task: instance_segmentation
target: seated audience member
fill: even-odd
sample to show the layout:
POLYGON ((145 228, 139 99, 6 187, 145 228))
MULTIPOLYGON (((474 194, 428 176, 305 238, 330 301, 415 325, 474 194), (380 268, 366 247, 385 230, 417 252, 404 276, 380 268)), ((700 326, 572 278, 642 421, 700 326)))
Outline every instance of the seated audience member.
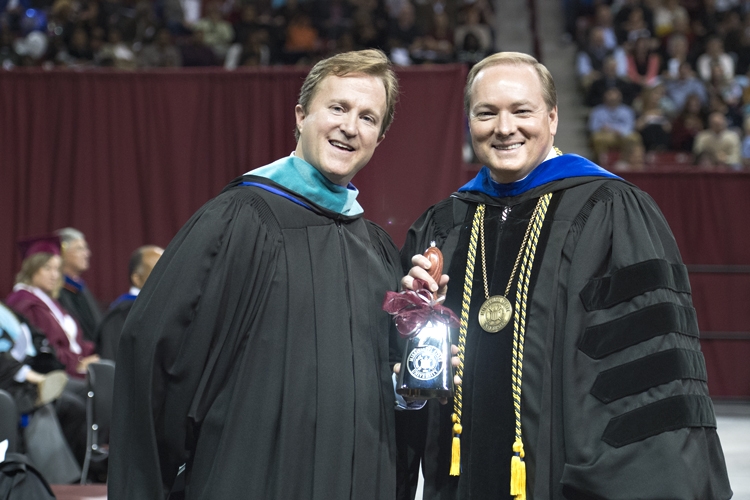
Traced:
POLYGON ((619 43, 624 44, 635 41, 636 39, 644 37, 651 38, 654 32, 653 25, 653 13, 643 5, 637 5, 641 2, 637 1, 629 8, 621 7, 616 16, 615 23, 619 43))
POLYGON ((711 68, 711 77, 706 86, 707 92, 709 96, 709 107, 713 110, 722 110, 729 121, 729 126, 741 129, 743 125, 743 121, 742 102, 744 90, 735 77, 727 77, 721 68, 719 64, 713 64, 711 68))
POLYGON ((601 77, 604 60, 608 57, 614 58, 616 65, 616 72, 619 77, 626 77, 628 65, 626 54, 621 47, 609 48, 606 44, 603 30, 599 27, 595 27, 590 30, 587 44, 585 48, 578 52, 576 62, 576 69, 580 84, 586 91, 592 82, 601 77))
POLYGON ((361 8, 354 13, 354 28, 355 44, 358 49, 375 48, 383 49, 387 46, 386 38, 386 34, 388 23, 386 19, 387 16, 380 17, 365 8, 361 8))
MULTIPOLYGON (((732 10, 724 13, 720 22, 719 32, 723 39, 725 51, 731 55, 737 63, 736 57, 741 47, 741 40, 743 36, 744 28, 741 16, 738 10, 732 10)), ((742 74, 742 72, 736 70, 736 74, 742 74)))
POLYGON ((670 101, 664 97, 664 86, 660 84, 643 91, 639 108, 638 116, 635 127, 641 136, 644 147, 646 151, 661 151, 669 149, 671 126, 669 114, 674 108, 670 101), (663 104, 668 101, 668 105, 663 104))
POLYGON ((156 34, 161 22, 157 15, 154 3, 149 0, 136 0, 134 11, 134 18, 132 22, 130 34, 132 37, 132 48, 137 55, 148 42, 152 41, 156 34))
POLYGON ((156 34, 154 42, 145 46, 139 54, 138 63, 140 67, 152 67, 156 68, 169 67, 182 67, 182 57, 180 52, 172 40, 172 36, 170 32, 167 28, 161 28, 156 34))
POLYGON ((234 43, 244 44, 250 35, 258 30, 263 29, 263 25, 259 22, 258 10, 257 6, 251 3, 247 3, 241 7, 238 18, 234 22, 232 26, 235 36, 234 43))
POLYGON ((107 43, 103 44, 101 49, 96 52, 96 61, 101 66, 107 66, 119 69, 135 69, 137 66, 135 54, 128 44, 122 41, 122 33, 118 28, 111 27, 107 36, 107 43))
POLYGON ((14 46, 15 34, 8 29, 0 29, 0 67, 6 70, 10 70, 16 66, 20 66, 22 62, 22 58, 21 56, 14 46))
POLYGON ((121 332, 128 314, 135 300, 159 258, 163 253, 163 249, 156 246, 151 245, 138 248, 131 257, 129 263, 129 274, 131 285, 129 292, 122 295, 113 302, 99 327, 97 338, 98 351, 103 359, 115 360, 121 332))
POLYGON ((353 26, 353 19, 354 7, 353 3, 345 0, 331 0, 324 2, 319 2, 315 11, 315 16, 316 24, 321 27, 323 37, 328 40, 335 40, 341 37, 345 33, 350 33, 353 26))
POLYGON ((102 49, 103 49, 106 42, 106 34, 104 28, 100 26, 97 26, 91 30, 89 45, 94 56, 93 63, 97 66, 102 66, 97 56, 102 49))
POLYGON ((607 47, 614 50, 618 45, 617 37, 614 25, 614 18, 611 5, 600 3, 595 6, 594 15, 591 28, 596 27, 602 30, 604 37, 604 42, 607 47))
POLYGON ((68 378, 64 371, 56 370, 43 374, 34 369, 49 363, 36 360, 40 355, 35 345, 39 336, 44 337, 21 316, 0 301, 0 388, 8 392, 14 399, 19 415, 25 416, 29 423, 21 429, 23 437, 19 450, 28 455, 49 483, 67 483, 80 479, 80 465, 84 457, 86 440, 86 417, 84 401, 64 391, 68 378))
POLYGON ((666 46, 666 52, 661 71, 661 76, 664 81, 679 78, 680 66, 684 63, 689 62, 688 58, 689 52, 689 44, 688 39, 684 34, 678 33, 674 33, 667 39, 666 46))
POLYGON ((192 26, 190 17, 186 11, 187 6, 189 11, 188 2, 184 2, 180 0, 164 0, 162 6, 163 16, 165 24, 171 34, 177 36, 190 35, 192 26))
POLYGON ((246 41, 243 43, 238 65, 245 66, 269 66, 271 59, 271 50, 268 30, 263 28, 249 34, 246 41))
POLYGON ((700 153, 693 156, 693 165, 705 170, 714 170, 718 163, 714 156, 712 152, 708 151, 704 151, 700 153))
POLYGON ((63 286, 59 293, 59 301, 68 313, 77 321, 84 339, 92 341, 97 327, 103 316, 99 304, 81 277, 83 273, 89 269, 91 253, 83 233, 76 229, 68 227, 55 232, 60 237, 62 252, 62 270, 64 277, 63 286))
POLYGON ((697 157, 701 155, 707 155, 711 157, 716 165, 724 165, 734 169, 739 169, 741 166, 741 140, 739 134, 735 131, 728 128, 726 116, 719 112, 713 112, 709 115, 708 122, 708 129, 700 132, 696 135, 693 147, 693 152, 697 157))
POLYGON ((318 31, 313 24, 311 17, 306 12, 297 12, 289 21, 286 30, 286 39, 284 47, 284 55, 285 59, 288 64, 295 64, 301 62, 310 63, 312 57, 322 49, 323 44, 319 35, 318 31))
POLYGON ((78 27, 74 29, 67 47, 56 55, 57 63, 67 66, 75 66, 88 65, 92 64, 94 57, 94 53, 90 45, 89 35, 83 27, 78 27))
MULTIPOLYGON (((745 28, 742 32, 736 52, 737 58, 735 69, 735 75, 746 75, 750 69, 750 29, 745 28)), ((746 24, 750 23, 750 16, 747 16, 746 24)))
POLYGON ((689 15, 687 9, 680 4, 680 0, 665 0, 661 3, 656 5, 654 9, 654 28, 656 36, 662 38, 671 34, 674 30, 675 25, 682 21, 685 22, 689 20, 689 15))
MULTIPOLYGON (((23 259, 13 290, 4 303, 20 316, 30 329, 35 329, 43 334, 54 352, 54 356, 69 377, 62 394, 55 401, 55 410, 63 432, 77 460, 82 463, 85 453, 86 436, 85 415, 86 384, 84 379, 88 365, 99 360, 99 356, 94 353, 94 345, 83 339, 75 319, 68 314, 55 298, 60 291, 61 277, 60 237, 55 235, 22 240, 19 245, 23 259)), ((26 358, 26 363, 35 366, 37 359, 26 358)), ((37 342, 35 346, 46 346, 46 343, 37 342)))
POLYGON ((621 151, 618 159, 612 166, 611 170, 616 172, 621 171, 641 171, 645 170, 645 150, 643 145, 632 141, 625 144, 621 151))
POLYGON ((656 83, 658 79, 661 66, 661 57, 655 49, 656 40, 649 37, 641 36, 631 43, 631 49, 627 56, 628 66, 627 75, 631 81, 642 86, 650 86, 656 83))
POLYGON ((223 18, 221 10, 221 5, 218 1, 213 1, 206 6, 206 15, 203 17, 194 25, 193 29, 203 32, 203 42, 212 49, 219 60, 224 60, 230 44, 233 40, 235 35, 234 30, 231 24, 223 18))
POLYGON ((36 371, 28 364, 36 355, 36 349, 33 342, 31 329, 17 314, 0 301, 0 388, 11 394, 15 400, 17 408, 20 414, 30 413, 35 408, 51 402, 58 398, 62 393, 68 379, 64 371, 56 370, 46 374, 36 371))
POLYGON ((696 94, 692 94, 687 97, 681 113, 672 121, 672 129, 670 139, 670 149, 677 151, 681 151, 692 152, 695 136, 701 131, 705 129, 706 116, 700 99, 696 94))
POLYGON ((605 92, 603 104, 593 108, 589 116, 588 128, 591 135, 592 147, 599 163, 603 154, 610 150, 621 150, 632 142, 641 143, 641 137, 635 130, 635 112, 633 108, 622 103, 622 97, 620 91, 616 88, 610 88, 605 92))
POLYGON ((743 130, 744 134, 742 140, 741 148, 742 152, 742 164, 744 169, 750 169, 750 115, 744 119, 743 130))
POLYGON ((123 42, 121 31, 115 27, 111 27, 108 34, 107 41, 96 54, 96 59, 99 65, 113 67, 118 69, 131 70, 137 67, 136 57, 134 53, 127 43, 123 42))
POLYGON ((490 53, 481 49, 478 39, 473 33, 467 33, 464 38, 463 44, 456 47, 456 61, 467 65, 469 69, 476 63, 485 58, 490 53))
POLYGON ((681 18, 675 18, 673 24, 673 33, 680 33, 686 35, 688 38, 691 49, 691 53, 696 57, 691 58, 693 59, 697 58, 698 53, 693 54, 693 46, 699 43, 702 45, 708 33, 704 23, 693 23, 693 19, 690 15, 687 19, 681 18))
POLYGON ((633 83, 628 79, 617 75, 616 59, 609 55, 604 61, 602 68, 602 75, 597 79, 592 82, 586 94, 585 102, 588 106, 593 107, 602 104, 604 100, 604 94, 608 88, 616 88, 620 90, 623 103, 627 105, 632 105, 633 101, 640 91, 640 86, 633 83))
POLYGON ((724 51, 724 46, 722 38, 716 34, 708 38, 706 45, 705 52, 699 56, 696 62, 697 72, 702 79, 707 82, 712 79, 712 66, 719 65, 725 78, 730 79, 735 76, 735 66, 733 58, 724 51))
POLYGON ((475 38, 477 45, 476 52, 480 52, 488 54, 493 48, 493 35, 491 27, 482 21, 481 11, 477 8, 473 7, 469 7, 464 10, 462 19, 456 26, 453 33, 454 37, 453 44, 456 48, 463 47, 466 41, 467 35, 471 34, 475 38))
POLYGON ((450 19, 444 10, 433 12, 431 25, 422 37, 419 38, 418 47, 412 54, 413 60, 423 63, 448 63, 452 61, 454 57, 454 35, 450 26, 450 19))
POLYGON ((203 32, 197 30, 192 33, 187 41, 179 47, 183 67, 198 67, 215 66, 219 65, 219 60, 211 48, 204 43, 203 36, 203 32))
POLYGON ((72 379, 82 380, 85 376, 88 364, 99 360, 99 356, 94 353, 94 344, 85 340, 77 322, 56 299, 60 289, 61 271, 60 242, 56 237, 26 239, 20 243, 23 259, 21 269, 16 278, 16 283, 11 294, 6 298, 6 304, 25 317, 37 328, 43 332, 55 350, 56 357, 65 366, 65 370, 72 379))
POLYGON ((670 98, 678 111, 684 108, 688 96, 695 94, 703 107, 708 103, 708 94, 704 83, 696 75, 689 62, 684 62, 679 65, 677 77, 668 79, 665 82, 666 95, 670 98))
POLYGON ((422 33, 419 29, 415 17, 415 9, 412 3, 406 2, 398 9, 398 13, 396 17, 390 20, 387 33, 387 42, 390 51, 389 58, 396 64, 405 66, 412 64, 411 53, 422 33))

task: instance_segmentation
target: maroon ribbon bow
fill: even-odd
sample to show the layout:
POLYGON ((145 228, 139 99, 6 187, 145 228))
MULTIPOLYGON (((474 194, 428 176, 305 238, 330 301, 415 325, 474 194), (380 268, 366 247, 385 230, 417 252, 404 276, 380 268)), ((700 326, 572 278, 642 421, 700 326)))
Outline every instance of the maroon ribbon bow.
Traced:
POLYGON ((399 293, 390 291, 387 292, 382 306, 383 310, 394 316, 395 325, 402 336, 408 338, 413 336, 431 320, 437 321, 452 327, 458 327, 460 323, 458 318, 453 311, 433 300, 432 294, 425 281, 414 278, 414 290, 406 290, 399 293))

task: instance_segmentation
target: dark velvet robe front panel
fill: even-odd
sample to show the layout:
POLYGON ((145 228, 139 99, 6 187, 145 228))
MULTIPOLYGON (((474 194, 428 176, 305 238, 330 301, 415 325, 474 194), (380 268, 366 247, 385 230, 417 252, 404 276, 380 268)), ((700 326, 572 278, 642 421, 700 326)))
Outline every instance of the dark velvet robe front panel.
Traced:
POLYGON ((109 489, 111 498, 162 498, 162 484, 169 488, 180 464, 190 460, 187 498, 310 499, 391 499, 395 488, 395 443, 393 429, 393 395, 388 356, 389 316, 380 309, 385 291, 396 289, 400 275, 397 253, 386 233, 363 219, 335 219, 314 213, 276 195, 251 187, 231 188, 207 204, 180 231, 158 263, 127 319, 117 363, 116 396, 109 489))

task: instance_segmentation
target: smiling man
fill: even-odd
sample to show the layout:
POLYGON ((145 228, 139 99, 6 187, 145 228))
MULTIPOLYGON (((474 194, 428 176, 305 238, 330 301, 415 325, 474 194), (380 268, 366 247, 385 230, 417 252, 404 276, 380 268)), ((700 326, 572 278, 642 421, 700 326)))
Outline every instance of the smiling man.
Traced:
POLYGON ((394 397, 388 359, 390 316, 380 309, 386 290, 396 290, 401 272, 398 252, 384 230, 364 219, 351 178, 368 163, 392 121, 398 85, 387 58, 378 50, 339 54, 317 64, 304 81, 295 111, 297 144, 294 154, 243 175, 197 212, 172 241, 156 265, 129 314, 119 345, 108 498, 142 500, 173 498, 200 499, 392 499, 395 489, 394 397))
POLYGON ((484 166, 476 177, 449 198, 430 208, 411 228, 401 255, 405 272, 401 286, 410 289, 416 276, 447 293, 445 303, 462 317, 454 341, 459 347, 461 386, 451 406, 430 401, 424 410, 398 413, 399 459, 399 499, 414 498, 420 462, 424 473, 424 500, 485 499, 728 499, 731 495, 702 357, 688 278, 673 237, 659 209, 648 195, 580 156, 560 153, 553 145, 559 122, 554 81, 546 68, 527 54, 497 53, 474 65, 468 76, 464 101, 474 148, 484 166), (419 254, 434 241, 443 251, 446 274, 436 284, 426 271, 431 263, 419 254))

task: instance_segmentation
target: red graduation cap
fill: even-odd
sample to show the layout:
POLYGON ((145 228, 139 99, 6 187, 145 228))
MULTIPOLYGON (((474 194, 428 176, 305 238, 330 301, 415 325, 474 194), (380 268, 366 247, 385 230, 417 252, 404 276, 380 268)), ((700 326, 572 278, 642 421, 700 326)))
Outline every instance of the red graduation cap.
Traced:
POLYGON ((55 255, 60 255, 61 251, 61 244, 60 237, 56 235, 45 235, 41 236, 32 237, 21 240, 17 243, 23 259, 25 259, 37 253, 45 252, 55 255))

